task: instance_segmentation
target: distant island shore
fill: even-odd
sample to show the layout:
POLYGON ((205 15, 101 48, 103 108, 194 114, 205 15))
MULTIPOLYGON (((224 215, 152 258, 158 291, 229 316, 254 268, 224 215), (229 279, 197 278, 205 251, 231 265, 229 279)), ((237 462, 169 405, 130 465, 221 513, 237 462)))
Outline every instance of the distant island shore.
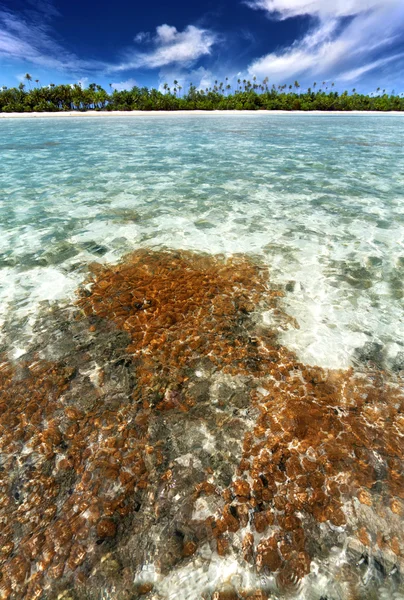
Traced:
POLYGON ((291 115, 314 116, 356 116, 360 115, 367 116, 396 116, 400 115, 404 116, 404 112, 400 111, 390 111, 386 112, 376 111, 298 111, 276 110, 197 110, 187 110, 169 111, 165 110, 151 111, 142 110, 124 111, 97 111, 93 110, 85 111, 36 112, 30 112, 0 113, 0 119, 21 119, 44 118, 77 118, 118 117, 137 117, 146 116, 150 117, 169 116, 184 116, 201 115, 199 116, 216 115, 270 115, 268 114, 283 116, 291 115))
POLYGON ((394 90, 390 94, 384 89, 379 88, 369 94, 358 93, 355 88, 341 92, 336 90, 334 83, 313 84, 304 90, 297 81, 288 85, 270 85, 267 77, 260 83, 255 77, 250 81, 238 79, 236 85, 229 83, 228 78, 223 82, 215 81, 214 85, 205 89, 198 88, 191 83, 185 91, 176 79, 171 86, 166 82, 160 89, 134 86, 130 89, 116 90, 111 83, 109 93, 96 83, 90 83, 87 88, 77 84, 67 84, 42 86, 27 73, 25 78, 28 88, 21 82, 18 87, 9 88, 5 86, 0 87, 0 116, 32 113, 66 115, 74 114, 81 115, 94 111, 101 115, 115 113, 123 114, 150 113, 188 113, 222 111, 250 112, 265 111, 346 113, 361 112, 404 112, 404 93, 397 94, 394 90))

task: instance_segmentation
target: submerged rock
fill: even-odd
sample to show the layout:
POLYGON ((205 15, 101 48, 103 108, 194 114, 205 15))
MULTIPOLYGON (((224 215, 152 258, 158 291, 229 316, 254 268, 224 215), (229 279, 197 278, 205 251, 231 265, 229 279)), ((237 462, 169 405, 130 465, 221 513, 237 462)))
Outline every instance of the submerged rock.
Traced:
POLYGON ((369 364, 375 366, 380 369, 382 369, 384 365, 385 359, 385 354, 383 345, 376 342, 366 342, 363 347, 355 349, 353 361, 364 365, 369 364))

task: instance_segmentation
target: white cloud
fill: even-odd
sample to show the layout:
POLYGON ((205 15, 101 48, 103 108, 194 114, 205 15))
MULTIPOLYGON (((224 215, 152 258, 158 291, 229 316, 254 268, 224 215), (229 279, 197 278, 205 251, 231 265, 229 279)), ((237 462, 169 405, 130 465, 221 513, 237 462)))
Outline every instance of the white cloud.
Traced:
POLYGON ((206 89, 213 88, 215 84, 215 81, 221 81, 226 84, 230 81, 232 81, 234 77, 230 77, 229 81, 225 81, 225 77, 215 74, 210 70, 202 66, 190 72, 189 78, 193 83, 197 89, 205 91, 206 89))
POLYGON ((77 82, 78 85, 82 88, 86 88, 89 82, 89 78, 87 77, 81 77, 77 82))
POLYGON ((402 58, 403 54, 393 50, 399 39, 404 25, 404 3, 400 0, 321 0, 252 0, 248 5, 254 8, 266 10, 271 18, 284 19, 299 15, 311 15, 315 20, 311 31, 284 50, 271 53, 256 60, 249 67, 249 73, 262 77, 268 76, 274 82, 286 82, 295 77, 330 78, 345 80, 358 80, 374 69, 381 68, 402 58), (344 22, 341 17, 352 17, 348 23, 344 22))
POLYGON ((136 79, 130 78, 125 81, 120 82, 111 84, 111 88, 118 91, 130 90, 135 86, 137 85, 136 79))
POLYGON ((398 4, 393 0, 294 0, 250 0, 247 4, 253 8, 263 9, 279 18, 284 19, 297 16, 304 15, 316 16, 322 18, 352 16, 384 6, 398 4))
POLYGON ((192 69, 180 68, 172 68, 168 67, 162 68, 159 74, 159 83, 158 87, 159 91, 164 92, 164 84, 167 83, 172 92, 175 86, 173 82, 176 80, 181 87, 180 96, 187 95, 191 83, 196 89, 205 91, 207 88, 214 87, 216 81, 222 81, 226 86, 229 82, 233 88, 236 84, 236 75, 229 77, 227 82, 223 73, 215 73, 203 66, 192 69))
MULTIPOLYGON (((160 68, 172 64, 177 64, 183 66, 189 66, 196 62, 199 58, 210 54, 211 50, 217 39, 214 33, 208 30, 199 28, 192 25, 187 26, 182 32, 178 31, 175 26, 164 24, 156 28, 156 34, 151 40, 151 48, 149 52, 128 52, 123 63, 116 67, 114 67, 110 70, 126 70, 132 68, 160 68)), ((148 40, 145 33, 141 32, 137 37, 137 41, 148 40)))
MULTIPOLYGON (((7 60, 28 62, 40 67, 62 69, 71 71, 81 69, 95 69, 100 68, 101 64, 95 61, 83 61, 73 54, 67 51, 53 39, 51 30, 42 14, 31 9, 25 14, 16 14, 0 8, 0 57, 7 60)), ((47 7, 51 10, 51 3, 42 2, 41 10, 47 7)))
POLYGON ((175 26, 170 26, 166 24, 156 27, 156 42, 162 45, 166 45, 174 43, 177 41, 178 36, 184 37, 184 34, 179 34, 175 26))
POLYGON ((214 83, 214 78, 212 74, 208 71, 202 76, 202 77, 199 82, 199 84, 195 87, 200 90, 205 90, 210 88, 213 87, 214 83))
POLYGON ((140 32, 134 37, 134 41, 137 43, 142 43, 148 41, 150 41, 150 33, 148 32, 140 32))
POLYGON ((361 67, 356 68, 341 74, 340 79, 347 81, 356 81, 362 77, 362 76, 370 71, 383 66, 389 63, 397 60, 404 57, 404 52, 399 54, 395 55, 374 61, 370 63, 366 64, 361 67))
POLYGON ((208 88, 214 86, 214 81, 218 77, 214 77, 213 73, 209 70, 202 66, 201 66, 196 69, 185 71, 174 76, 169 77, 165 79, 169 81, 178 80, 181 86, 188 91, 189 85, 191 84, 200 90, 208 88))
POLYGON ((217 36, 209 30, 190 25, 182 31, 178 31, 176 27, 164 24, 156 28, 154 36, 147 32, 139 32, 134 39, 135 43, 142 44, 144 49, 128 49, 122 62, 109 63, 92 60, 84 60, 73 53, 68 51, 57 40, 49 22, 58 14, 51 0, 26 0, 29 5, 26 10, 19 13, 0 8, 0 58, 10 62, 20 62, 29 63, 37 67, 72 72, 96 72, 109 73, 139 68, 159 68, 172 65, 179 68, 192 66, 199 58, 210 54, 212 47, 217 41, 217 36))

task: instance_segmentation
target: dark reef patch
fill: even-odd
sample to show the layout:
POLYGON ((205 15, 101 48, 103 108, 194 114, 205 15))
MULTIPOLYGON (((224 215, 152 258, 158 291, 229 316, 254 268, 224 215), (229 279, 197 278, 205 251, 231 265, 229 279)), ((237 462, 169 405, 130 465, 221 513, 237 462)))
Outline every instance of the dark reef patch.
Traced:
POLYGON ((268 286, 268 270, 244 256, 222 257, 185 252, 141 250, 114 266, 93 265, 93 276, 81 287, 76 307, 55 307, 37 318, 34 342, 22 358, 12 363, 5 354, 0 359, 0 600, 85 600, 181 597, 213 599, 236 598, 291 598, 306 585, 307 597, 367 600, 403 592, 404 434, 404 398, 402 380, 380 369, 377 347, 365 347, 358 358, 363 371, 329 371, 304 366, 277 341, 277 333, 261 326, 260 310, 273 310, 275 323, 288 320, 277 304, 282 293, 268 286), (213 580, 207 573, 190 592, 184 582, 170 592, 164 582, 178 569, 198 569, 212 560, 225 561, 232 557, 249 577, 236 581, 227 576, 213 580), (317 573, 328 578, 330 589, 316 589, 317 573), (345 559, 332 560, 337 549, 345 559))

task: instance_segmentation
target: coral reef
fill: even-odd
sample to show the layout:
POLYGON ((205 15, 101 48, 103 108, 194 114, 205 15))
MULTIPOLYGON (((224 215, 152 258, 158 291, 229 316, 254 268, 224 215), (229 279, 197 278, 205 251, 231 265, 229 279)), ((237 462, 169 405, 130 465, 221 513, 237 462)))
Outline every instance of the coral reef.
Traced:
MULTIPOLYGON (((279 357, 258 346, 257 341, 248 334, 251 329, 251 316, 259 304, 274 307, 277 299, 283 293, 267 288, 268 273, 266 268, 237 255, 229 259, 218 256, 199 255, 191 252, 152 252, 141 250, 128 257, 125 262, 114 267, 94 265, 95 276, 89 280, 91 295, 85 289, 79 303, 88 317, 109 318, 119 328, 128 332, 132 341, 127 350, 134 358, 142 394, 149 395, 150 389, 159 391, 157 382, 169 380, 175 383, 182 378, 179 372, 189 370, 193 362, 205 356, 217 367, 225 372, 254 375, 266 370, 268 362, 279 357)), ((164 409, 180 401, 180 396, 171 393, 162 398, 164 409)))
POLYGON ((114 266, 92 265, 92 276, 82 285, 76 307, 55 307, 39 317, 31 347, 17 362, 0 357, 0 600, 34 599, 171 598, 174 584, 182 588, 184 598, 250 598, 291 597, 305 585, 315 586, 316 575, 326 573, 335 588, 331 598, 377 598, 377 589, 402 592, 404 487, 403 472, 404 398, 402 381, 380 370, 335 372, 304 366, 261 324, 260 311, 272 310, 275 323, 286 323, 287 317, 279 308, 280 291, 269 287, 267 269, 244 256, 222 257, 185 252, 141 250, 114 266), (206 578, 189 592, 177 571, 193 568, 215 557, 219 562, 233 559, 248 576, 239 580, 206 578), (344 553, 344 560, 331 561, 337 547, 344 553))
MULTIPOLYGON (((221 517, 212 523, 213 533, 219 532, 218 553, 223 547, 223 536, 234 541, 234 534, 244 529, 241 534, 244 557, 260 571, 275 572, 278 589, 285 591, 298 586, 303 577, 310 572, 311 561, 323 553, 325 544, 331 548, 343 531, 355 535, 365 556, 379 556, 383 550, 390 554, 391 567, 402 561, 404 546, 402 515, 404 507, 404 478, 402 468, 404 423, 403 419, 404 399, 403 389, 388 382, 382 373, 364 376, 351 371, 340 373, 305 367, 296 363, 287 376, 266 380, 264 390, 252 392, 252 403, 257 407, 259 414, 254 430, 244 435, 243 456, 238 469, 239 476, 223 494, 230 503, 225 505, 221 517), (249 519, 244 521, 247 506, 249 519)), ((359 576, 356 585, 360 588, 359 576)))

